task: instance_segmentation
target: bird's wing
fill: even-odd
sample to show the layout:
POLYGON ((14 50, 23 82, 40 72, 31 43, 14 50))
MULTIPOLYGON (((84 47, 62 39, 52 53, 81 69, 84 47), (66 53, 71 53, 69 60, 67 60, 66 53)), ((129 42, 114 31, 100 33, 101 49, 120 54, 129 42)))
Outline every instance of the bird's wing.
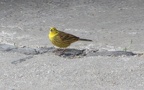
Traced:
POLYGON ((60 32, 59 35, 60 39, 65 42, 70 42, 71 43, 76 41, 80 38, 75 36, 74 35, 63 32, 60 32))

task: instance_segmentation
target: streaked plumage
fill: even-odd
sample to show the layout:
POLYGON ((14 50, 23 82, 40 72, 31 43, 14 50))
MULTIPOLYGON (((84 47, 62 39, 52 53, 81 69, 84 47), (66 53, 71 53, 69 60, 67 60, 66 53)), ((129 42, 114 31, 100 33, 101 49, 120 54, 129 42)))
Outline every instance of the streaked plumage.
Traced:
POLYGON ((54 27, 52 27, 51 26, 50 31, 48 36, 50 40, 52 43, 53 44, 58 47, 63 48, 65 48, 69 46, 70 44, 80 40, 81 41, 93 41, 88 39, 83 39, 68 33, 63 32, 58 30, 54 27))

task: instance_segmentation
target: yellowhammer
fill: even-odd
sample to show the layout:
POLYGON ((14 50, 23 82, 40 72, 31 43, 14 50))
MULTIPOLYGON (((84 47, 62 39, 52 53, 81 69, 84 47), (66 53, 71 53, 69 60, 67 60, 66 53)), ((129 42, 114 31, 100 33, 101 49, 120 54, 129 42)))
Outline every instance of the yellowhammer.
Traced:
POLYGON ((50 30, 49 35, 48 35, 50 40, 52 43, 53 44, 58 47, 63 48, 65 48, 69 46, 70 44, 79 40, 82 41, 93 41, 88 39, 83 39, 68 33, 63 32, 58 30, 54 27, 51 27, 50 30))

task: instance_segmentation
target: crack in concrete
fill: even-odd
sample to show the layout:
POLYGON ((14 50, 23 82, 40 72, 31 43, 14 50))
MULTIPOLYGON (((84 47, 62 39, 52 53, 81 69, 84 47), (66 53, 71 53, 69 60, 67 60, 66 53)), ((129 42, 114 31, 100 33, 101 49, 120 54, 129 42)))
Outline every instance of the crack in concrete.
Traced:
POLYGON ((26 56, 28 57, 21 58, 17 60, 11 62, 11 64, 13 64, 18 65, 16 64, 21 63, 27 60, 28 59, 30 59, 34 57, 32 56, 26 56))
MULTIPOLYGON (((57 49, 53 47, 47 47, 49 48, 45 47, 35 48, 25 47, 27 46, 21 47, 17 47, 12 45, 4 44, 0 44, 0 51, 7 52, 16 52, 21 53, 27 55, 37 55, 47 53, 54 53, 54 54, 64 58, 80 58, 86 56, 116 56, 114 57, 121 56, 131 56, 138 55, 141 53, 136 53, 124 51, 106 51, 92 50, 88 50, 90 51, 83 49, 84 50, 72 49, 64 49, 66 50, 62 49, 57 49)), ((19 58, 19 62, 22 62, 33 57, 34 56, 30 56, 20 59, 19 58)), ((13 62, 11 63, 15 63, 17 62, 13 62)))

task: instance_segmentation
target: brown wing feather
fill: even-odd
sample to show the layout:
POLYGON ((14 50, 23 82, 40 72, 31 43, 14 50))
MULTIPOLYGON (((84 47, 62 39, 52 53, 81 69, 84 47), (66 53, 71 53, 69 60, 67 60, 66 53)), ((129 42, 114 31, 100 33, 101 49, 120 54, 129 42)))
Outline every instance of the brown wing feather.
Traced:
POLYGON ((77 37, 71 34, 66 33, 61 31, 59 34, 60 37, 63 42, 70 42, 71 43, 76 41, 80 38, 78 37, 77 37))

